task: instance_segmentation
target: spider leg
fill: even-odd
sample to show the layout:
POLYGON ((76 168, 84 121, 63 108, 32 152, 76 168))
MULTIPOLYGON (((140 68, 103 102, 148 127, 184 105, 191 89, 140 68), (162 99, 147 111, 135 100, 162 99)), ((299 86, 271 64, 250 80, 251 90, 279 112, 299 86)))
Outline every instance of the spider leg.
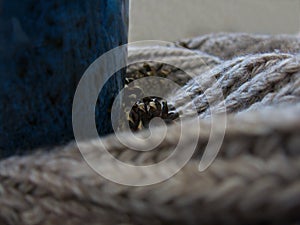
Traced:
POLYGON ((155 117, 160 117, 161 113, 161 106, 159 102, 156 98, 152 98, 150 102, 149 103, 149 114, 151 118, 151 119, 155 117))
POLYGON ((134 104, 129 114, 128 118, 129 126, 132 131, 137 131, 138 129, 138 128, 140 121, 140 116, 138 112, 138 105, 136 104, 134 104))
POLYGON ((168 115, 168 119, 174 120, 178 118, 179 117, 179 113, 177 112, 170 112, 168 115))
POLYGON ((161 119, 162 118, 163 119, 167 119, 168 117, 168 113, 169 111, 167 103, 164 99, 162 102, 161 119))
POLYGON ((141 125, 146 128, 150 127, 149 126, 149 123, 151 119, 150 115, 149 114, 149 106, 143 102, 142 102, 138 104, 139 108, 138 108, 141 121, 141 125))

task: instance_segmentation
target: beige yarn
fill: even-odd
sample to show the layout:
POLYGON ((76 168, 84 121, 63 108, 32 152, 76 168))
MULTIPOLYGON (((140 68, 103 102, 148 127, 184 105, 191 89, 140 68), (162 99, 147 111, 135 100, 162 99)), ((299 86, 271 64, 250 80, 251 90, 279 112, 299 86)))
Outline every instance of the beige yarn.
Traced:
POLYGON ((181 46, 193 50, 198 50, 225 60, 232 59, 233 57, 251 54, 276 52, 279 53, 300 53, 300 41, 299 36, 287 35, 276 35, 272 36, 268 35, 251 34, 243 33, 218 33, 216 34, 210 34, 190 39, 186 39, 179 41, 174 44, 177 46, 181 46))
MULTIPOLYGON (((197 148, 192 158, 180 172, 170 179, 162 183, 145 187, 131 187, 115 184, 103 178, 93 171, 83 159, 75 143, 53 149, 51 152, 39 151, 32 155, 19 157, 13 157, 0 162, 0 224, 20 224, 24 225, 61 224, 77 225, 82 224, 211 224, 291 224, 300 221, 300 99, 300 64, 299 55, 295 54, 300 45, 300 40, 293 37, 280 37, 287 43, 277 52, 268 52, 260 53, 248 50, 238 55, 243 55, 236 58, 230 58, 234 48, 239 49, 250 39, 258 43, 262 40, 255 35, 239 34, 221 34, 205 37, 211 45, 203 55, 207 58, 213 59, 212 70, 204 70, 194 79, 185 84, 172 100, 176 107, 182 111, 182 118, 188 115, 191 104, 183 94, 187 91, 191 95, 196 109, 200 114, 200 134, 196 135, 193 119, 183 119, 183 125, 190 128, 186 133, 180 135, 181 124, 176 124, 168 128, 168 132, 163 142, 151 152, 141 153, 128 149, 113 135, 103 138, 104 144, 112 155, 123 161, 141 165, 160 161, 172 152, 180 137, 187 147, 193 138, 199 138, 197 148), (219 87, 222 90, 228 112, 225 138, 217 158, 209 168, 203 172, 198 171, 198 165, 209 138, 211 125, 219 132, 223 129, 220 121, 225 121, 224 111, 219 96, 213 91, 219 87), (222 60, 220 55, 209 56, 220 44, 220 36, 223 43, 233 43, 227 53, 224 49, 222 60), (214 103, 212 107, 220 114, 215 124, 211 124, 207 99, 214 103), (211 77, 215 78, 217 82, 212 82, 211 77), (294 43, 292 48, 288 43, 294 43)), ((104 149, 92 140, 82 144, 86 155, 92 160, 99 160, 99 168, 114 165, 103 154, 104 149)), ((143 179, 154 174, 143 174, 137 169, 130 177, 137 179, 143 179)), ((158 140, 163 130, 158 127, 153 130, 153 141, 158 140)), ((263 36, 265 42, 276 43, 278 37, 263 36)), ((164 55, 165 49, 154 48, 152 55, 164 55)), ((174 47, 176 54, 180 54, 180 47, 174 47)), ((152 143, 140 142, 145 148, 152 143)), ((162 174, 166 171, 152 171, 157 174, 162 174)), ((123 171, 115 170, 110 172, 119 174, 123 171)), ((199 40, 204 37, 195 38, 195 44, 199 40)), ((184 53, 180 59, 184 61, 184 53)))
POLYGON ((292 104, 300 102, 300 54, 296 55, 292 55, 283 53, 266 53, 264 54, 241 56, 225 62, 200 76, 198 76, 185 85, 181 90, 172 95, 170 103, 174 105, 179 111, 182 111, 184 116, 188 115, 192 108, 196 108, 203 118, 212 111, 220 113, 226 111, 230 113, 257 109, 272 105, 285 104, 292 104), (192 101, 186 97, 186 92, 192 97, 192 101), (224 100, 220 99, 220 93, 223 93, 224 100))

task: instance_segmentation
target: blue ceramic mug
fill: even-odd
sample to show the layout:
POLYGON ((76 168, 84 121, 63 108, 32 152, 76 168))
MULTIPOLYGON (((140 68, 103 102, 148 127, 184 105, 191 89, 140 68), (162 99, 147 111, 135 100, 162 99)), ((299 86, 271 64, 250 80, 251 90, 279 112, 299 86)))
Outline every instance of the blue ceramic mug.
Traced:
MULTIPOLYGON (((85 70, 92 62, 102 54, 111 49, 127 42, 127 32, 128 0, 49 0, 45 1, 33 0, 0 0, 0 159, 18 153, 24 153, 34 148, 63 144, 73 139, 71 115, 73 98, 77 84, 85 70)), ((105 109, 97 113, 98 122, 107 128, 102 130, 102 134, 109 133, 111 129, 108 123, 110 118, 105 109)), ((102 107, 109 106, 114 94, 102 99, 102 107)), ((112 82, 107 88, 106 93, 114 93, 109 88, 119 88, 112 82)), ((117 77, 124 77, 124 72, 120 71, 117 77)))

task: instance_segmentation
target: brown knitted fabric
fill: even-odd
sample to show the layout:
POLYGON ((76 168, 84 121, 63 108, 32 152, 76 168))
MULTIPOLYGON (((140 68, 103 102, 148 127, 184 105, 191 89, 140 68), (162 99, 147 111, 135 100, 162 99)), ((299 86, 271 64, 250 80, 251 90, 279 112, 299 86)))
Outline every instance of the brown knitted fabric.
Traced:
MULTIPOLYGON (((252 50, 242 52, 241 46, 245 46, 248 39, 250 44, 262 42, 277 43, 278 37, 241 34, 221 34, 195 38, 195 42, 201 38, 211 43, 232 43, 231 47, 224 48, 222 57, 215 48, 217 44, 210 44, 211 52, 207 49, 203 56, 211 62, 212 69, 199 70, 197 76, 186 84, 173 96, 172 101, 182 113, 181 118, 188 117, 192 106, 198 111, 201 119, 199 123, 195 123, 195 118, 184 119, 182 126, 178 123, 169 127, 164 140, 153 151, 140 153, 127 148, 113 135, 102 139, 104 145, 111 154, 124 162, 141 165, 147 165, 160 161, 171 154, 179 139, 184 143, 187 149, 194 139, 198 138, 197 148, 191 160, 173 178, 161 183, 144 187, 132 187, 116 184, 105 179, 93 171, 83 159, 75 143, 60 147, 50 152, 40 151, 32 155, 20 157, 13 157, 0 162, 0 224, 42 225, 65 224, 75 225, 84 224, 146 224, 291 224, 300 221, 300 94, 300 62, 298 53, 300 40, 294 37, 281 36, 285 47, 279 52, 271 52, 278 46, 268 47, 271 51, 262 48, 262 53, 252 50), (226 132, 220 151, 216 159, 208 169, 203 172, 198 171, 199 161, 208 142, 213 125, 217 133, 222 133, 222 123, 227 120, 226 132), (212 110, 220 114, 212 125, 209 114, 212 110), (236 48, 237 54, 244 56, 233 57, 232 48, 236 48), (193 101, 189 101, 183 93, 189 93, 193 101), (218 96, 217 90, 221 90, 224 100, 218 96), (186 132, 181 135, 180 130, 187 127, 186 132), (225 109, 230 114, 224 116, 225 109), (200 133, 195 132, 200 125, 200 133)), ((103 168, 110 168, 114 165, 111 159, 106 157, 104 147, 98 146, 96 141, 92 140, 81 144, 85 156, 103 168)), ((137 170, 130 174, 124 174, 130 178, 145 180, 148 176, 164 174, 165 170, 155 170, 150 175, 137 170)), ((178 54, 177 58, 183 62, 187 51, 183 48, 181 58, 180 47, 168 46, 168 52, 173 48, 178 54)), ((158 127, 152 131, 153 142, 160 139, 164 130, 158 127)), ((147 54, 163 56, 166 49, 153 48, 153 53, 149 50, 143 57, 147 58, 147 54)), ((134 65, 129 72, 133 74, 144 65, 134 65)), ((146 148, 153 143, 142 140, 139 144, 146 148)), ((166 170, 176 166, 176 161, 169 161, 166 170)), ((110 173, 123 174, 117 166, 110 173)), ((140 57, 138 51, 133 55, 129 57, 140 57)), ((188 61, 185 65, 186 69, 191 59, 187 56, 188 61)), ((172 57, 171 53, 164 57, 172 57)), ((134 140, 128 139, 129 144, 134 140)))

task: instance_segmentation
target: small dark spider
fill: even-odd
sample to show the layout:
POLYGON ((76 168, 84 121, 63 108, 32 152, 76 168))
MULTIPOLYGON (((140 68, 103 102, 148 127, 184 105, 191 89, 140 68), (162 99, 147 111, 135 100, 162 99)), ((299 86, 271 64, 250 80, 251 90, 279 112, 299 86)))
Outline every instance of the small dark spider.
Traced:
POLYGON ((128 118, 129 126, 132 131, 137 131, 142 129, 143 128, 149 128, 149 124, 151 120, 155 117, 159 117, 161 118, 168 124, 173 123, 171 122, 180 116, 177 112, 169 112, 169 108, 167 102, 157 97, 146 97, 141 100, 143 101, 138 101, 134 104, 129 113, 128 118))

